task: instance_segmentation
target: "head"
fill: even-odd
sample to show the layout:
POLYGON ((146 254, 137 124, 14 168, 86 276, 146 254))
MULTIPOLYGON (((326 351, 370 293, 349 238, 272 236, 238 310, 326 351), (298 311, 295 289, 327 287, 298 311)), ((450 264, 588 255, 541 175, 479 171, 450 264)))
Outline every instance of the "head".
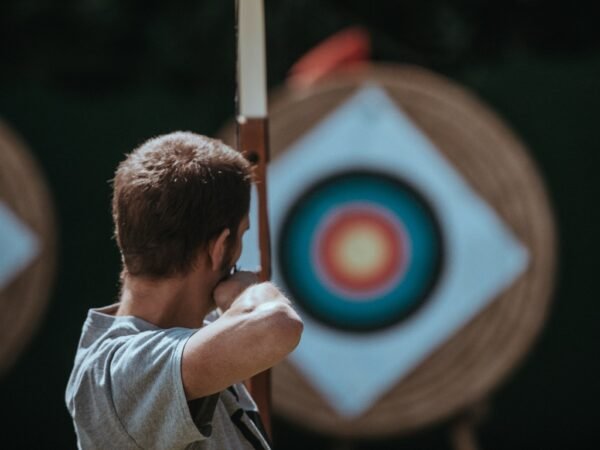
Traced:
POLYGON ((247 226, 251 181, 251 168, 241 154, 217 140, 188 132, 176 132, 148 140, 130 154, 119 166, 115 174, 112 209, 116 238, 122 257, 125 275, 157 279, 187 275, 203 257, 213 271, 228 272, 239 256, 241 245, 239 240, 247 226))

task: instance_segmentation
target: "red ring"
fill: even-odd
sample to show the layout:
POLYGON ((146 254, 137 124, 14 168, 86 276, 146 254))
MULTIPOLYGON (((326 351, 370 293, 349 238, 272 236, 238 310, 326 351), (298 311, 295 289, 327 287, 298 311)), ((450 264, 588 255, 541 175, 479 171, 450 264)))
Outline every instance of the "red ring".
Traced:
POLYGON ((326 278, 341 290, 359 293, 371 292, 380 289, 396 279, 405 266, 407 258, 407 248, 403 234, 397 225, 392 222, 387 214, 383 214, 374 208, 355 206, 336 213, 324 225, 317 247, 317 253, 320 264, 326 278), (359 277, 353 276, 341 267, 336 259, 336 247, 338 243, 340 233, 348 232, 358 225, 365 225, 373 229, 383 237, 384 241, 388 243, 390 251, 385 260, 382 269, 367 277, 359 277))

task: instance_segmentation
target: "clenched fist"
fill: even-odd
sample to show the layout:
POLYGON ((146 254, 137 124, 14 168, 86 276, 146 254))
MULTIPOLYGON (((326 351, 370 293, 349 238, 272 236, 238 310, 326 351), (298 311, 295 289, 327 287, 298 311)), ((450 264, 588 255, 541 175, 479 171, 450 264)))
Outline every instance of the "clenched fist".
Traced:
POLYGON ((216 305, 222 312, 224 312, 229 309, 234 300, 246 289, 250 286, 258 283, 259 281, 257 276, 254 272, 244 271, 234 272, 233 275, 219 283, 213 291, 213 298, 216 305))

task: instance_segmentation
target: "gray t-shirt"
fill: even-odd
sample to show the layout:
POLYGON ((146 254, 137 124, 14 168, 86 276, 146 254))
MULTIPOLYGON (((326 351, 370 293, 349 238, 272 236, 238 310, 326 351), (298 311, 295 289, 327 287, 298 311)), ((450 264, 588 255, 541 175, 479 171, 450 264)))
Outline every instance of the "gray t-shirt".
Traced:
POLYGON ((270 449, 262 433, 256 407, 243 385, 237 384, 217 394, 187 403, 182 385, 181 366, 183 348, 188 338, 197 330, 184 328, 161 329, 139 318, 128 316, 114 316, 117 305, 90 311, 84 325, 75 360, 75 364, 67 386, 65 398, 68 409, 73 418, 79 449, 177 449, 196 450, 231 449, 270 449))

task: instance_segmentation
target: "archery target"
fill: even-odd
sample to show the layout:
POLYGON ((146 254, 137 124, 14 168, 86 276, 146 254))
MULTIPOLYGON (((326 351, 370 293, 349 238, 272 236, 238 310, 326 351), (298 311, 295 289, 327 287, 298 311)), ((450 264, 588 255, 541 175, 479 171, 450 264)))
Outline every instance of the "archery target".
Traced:
POLYGON ((48 301, 54 270, 56 248, 54 222, 54 213, 48 188, 43 175, 30 151, 9 126, 0 121, 0 376, 12 366, 38 326, 48 301))
POLYGON ((328 177, 310 188, 297 200, 285 219, 277 247, 279 251, 278 263, 287 287, 295 300, 315 318, 332 327, 357 331, 376 330, 397 323, 419 307, 435 285, 442 261, 442 245, 439 227, 431 208, 415 190, 396 178, 380 173, 357 170, 328 177))
MULTIPOLYGON (((418 67, 378 66, 356 75, 333 76, 330 81, 302 91, 281 90, 270 104, 272 157, 268 172, 269 209, 273 248, 273 280, 296 302, 305 324, 300 346, 273 373, 273 410, 300 425, 337 436, 374 437, 408 432, 447 418, 486 396, 523 357, 542 325, 551 290, 554 259, 554 229, 543 185, 522 144, 491 111, 454 83, 418 67), (396 300, 385 305, 385 316, 378 309, 393 291, 396 300), (426 236, 427 245, 420 244, 416 227, 426 236)), ((246 234, 240 265, 247 269, 257 268, 259 260, 255 196, 251 206, 251 231, 246 234)), ((231 144, 234 134, 231 127, 221 135, 231 144)))

